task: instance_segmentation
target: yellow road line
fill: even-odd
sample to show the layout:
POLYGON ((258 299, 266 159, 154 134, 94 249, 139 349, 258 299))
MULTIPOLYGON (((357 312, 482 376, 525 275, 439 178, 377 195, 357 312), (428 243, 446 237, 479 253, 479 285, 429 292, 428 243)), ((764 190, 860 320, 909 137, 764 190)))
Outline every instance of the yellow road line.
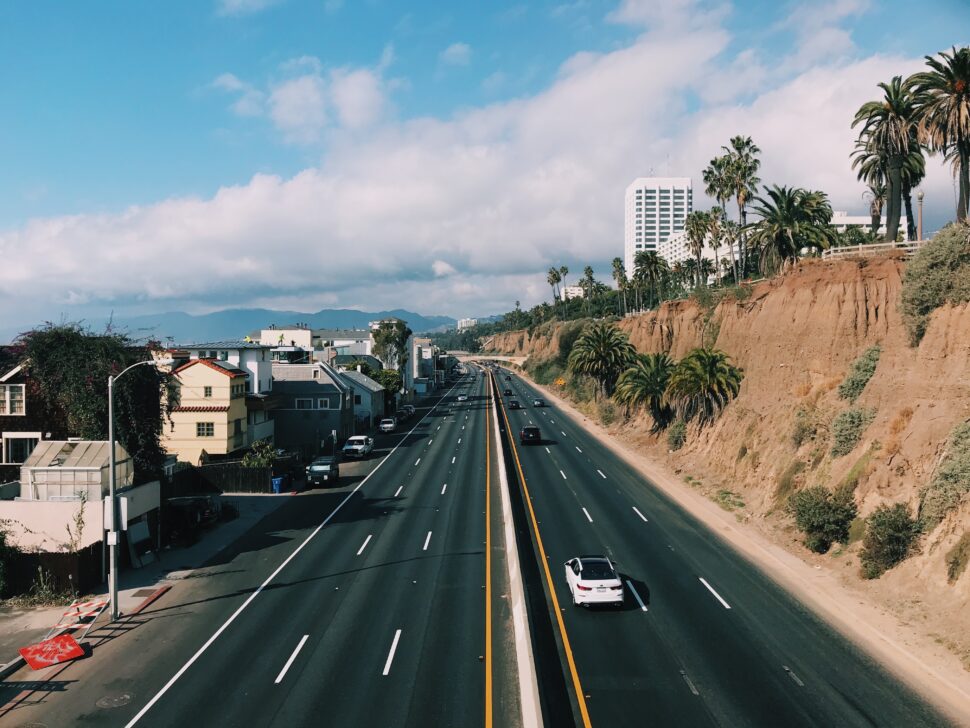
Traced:
POLYGON ((489 417, 490 393, 486 398, 486 531, 486 554, 485 561, 486 575, 485 608, 486 621, 485 628, 485 728, 492 728, 493 718, 492 651, 492 621, 491 598, 492 589, 491 568, 490 471, 490 421, 489 417))
POLYGON ((508 435, 508 440, 513 453, 525 497, 539 550, 540 560, 543 567, 562 639, 567 661, 578 703, 584 728, 592 728, 585 699, 585 695, 580 680, 553 583, 544 547, 539 530, 527 484, 516 447, 514 443, 514 437, 505 408, 504 400, 499 399, 508 435))

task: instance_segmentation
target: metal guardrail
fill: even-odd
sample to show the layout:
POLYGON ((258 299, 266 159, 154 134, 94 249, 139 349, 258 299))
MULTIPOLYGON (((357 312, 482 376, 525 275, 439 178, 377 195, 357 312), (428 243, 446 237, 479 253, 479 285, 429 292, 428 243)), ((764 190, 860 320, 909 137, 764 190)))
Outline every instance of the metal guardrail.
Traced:
POLYGON ((898 250, 909 256, 914 255, 923 246, 926 240, 912 241, 881 243, 874 243, 832 248, 822 251, 821 258, 826 259, 876 255, 898 250))

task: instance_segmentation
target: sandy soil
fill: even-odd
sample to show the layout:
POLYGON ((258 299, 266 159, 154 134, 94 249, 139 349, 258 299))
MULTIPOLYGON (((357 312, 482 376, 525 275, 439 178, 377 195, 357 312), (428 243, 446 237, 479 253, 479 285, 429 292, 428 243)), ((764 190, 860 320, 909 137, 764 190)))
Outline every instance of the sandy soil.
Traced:
MULTIPOLYGON (((571 417, 693 515, 785 589, 954 721, 957 725, 970 726, 970 674, 963 667, 958 657, 928 635, 909 619, 874 604, 871 595, 842 581, 838 570, 819 563, 809 563, 780 546, 783 536, 756 519, 743 523, 699 492, 684 486, 683 478, 666 465, 632 450, 630 443, 623 442, 548 388, 535 383, 523 369, 521 374, 571 417)), ((898 605, 898 611, 918 620, 918 599, 915 594, 911 603, 898 605)))

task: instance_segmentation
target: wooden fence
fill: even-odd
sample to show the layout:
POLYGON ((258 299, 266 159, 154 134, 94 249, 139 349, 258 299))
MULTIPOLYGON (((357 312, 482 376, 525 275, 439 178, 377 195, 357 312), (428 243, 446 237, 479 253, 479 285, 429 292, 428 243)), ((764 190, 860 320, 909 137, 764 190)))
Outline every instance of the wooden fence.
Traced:
POLYGON ((4 596, 28 593, 44 584, 52 591, 85 594, 102 582, 102 543, 99 541, 73 553, 61 552, 16 552, 7 562, 6 566, 4 596))
POLYGON ((826 259, 867 256, 884 254, 894 251, 900 251, 907 256, 912 256, 922 247, 925 241, 903 241, 905 242, 872 243, 832 248, 822 251, 822 258, 826 259))

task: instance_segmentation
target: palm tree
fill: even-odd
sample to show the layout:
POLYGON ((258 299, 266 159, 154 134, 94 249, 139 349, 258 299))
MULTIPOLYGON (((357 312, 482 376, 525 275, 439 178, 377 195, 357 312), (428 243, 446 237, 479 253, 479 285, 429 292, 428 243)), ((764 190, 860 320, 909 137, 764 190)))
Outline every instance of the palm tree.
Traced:
POLYGON ((583 289, 587 312, 591 312, 594 294, 596 289, 596 282, 594 278, 594 272, 592 267, 587 265, 584 269, 583 277, 580 282, 580 287, 583 289))
POLYGON ((959 191, 956 215, 959 222, 966 222, 970 200, 970 47, 953 48, 951 53, 941 52, 938 59, 927 55, 926 60, 930 70, 915 74, 908 79, 906 85, 913 95, 919 139, 930 151, 953 155, 959 191))
POLYGON ((615 283, 616 281, 618 293, 617 300, 618 315, 620 315, 620 301, 622 296, 623 316, 627 311, 626 296, 627 280, 627 276, 623 259, 620 257, 615 257, 612 262, 612 272, 615 283))
POLYGON ((696 286, 701 287, 701 278, 700 274, 701 262, 705 239, 708 229, 708 213, 701 211, 693 211, 687 215, 685 223, 685 230, 687 234, 687 245, 690 252, 696 260, 697 264, 696 270, 697 274, 696 286))
POLYGON ((617 382, 614 398, 618 403, 625 406, 628 412, 634 408, 647 407, 654 422, 653 431, 655 432, 665 427, 672 417, 672 410, 664 400, 664 395, 670 375, 674 367, 674 361, 664 352, 642 355, 638 355, 633 365, 620 376, 617 382))
MULTIPOLYGON (((729 173, 730 167, 730 157, 725 155, 713 158, 708 166, 702 173, 706 194, 716 200, 721 210, 721 219, 726 221, 726 204, 733 194, 729 173)), ((739 280, 739 274, 735 257, 734 247, 730 247, 729 250, 735 281, 739 280)))
POLYGON ((642 250, 637 253, 634 259, 636 271, 642 281, 649 282, 656 304, 658 307, 661 299, 659 293, 659 285, 667 265, 666 260, 653 250, 642 250))
POLYGON ((728 247, 731 254, 731 271, 734 278, 734 285, 740 285, 740 279, 738 276, 738 267, 735 262, 734 257, 734 253, 735 249, 740 247, 741 231, 739 225, 735 221, 723 219, 722 224, 722 238, 728 247))
POLYGON ((759 197, 755 198, 756 205, 753 210, 761 219, 749 226, 749 242, 760 251, 762 272, 766 273, 780 269, 797 260, 802 249, 807 248, 822 250, 828 248, 837 241, 837 234, 830 224, 832 210, 825 193, 797 188, 780 187, 775 185, 766 189, 767 198, 759 197))
POLYGON ((743 370, 732 365, 727 354, 719 350, 700 348, 693 350, 678 363, 671 374, 665 392, 664 400, 676 413, 679 418, 688 421, 697 416, 702 426, 713 419, 738 394, 743 376, 743 370))
MULTIPOLYGON (((870 211, 872 218, 871 233, 877 232, 881 217, 882 208, 887 198, 885 183, 888 171, 886 156, 874 150, 866 140, 860 140, 853 155, 853 168, 858 167, 857 178, 868 185, 867 193, 870 197, 870 211)), ((900 173, 902 200, 906 211, 908 240, 915 240, 916 232, 912 204, 912 190, 920 185, 925 176, 925 159, 922 148, 919 144, 914 126, 908 152, 903 160, 900 173)))
POLYGON ((728 155, 727 172, 729 188, 737 203, 739 216, 739 225, 742 232, 742 243, 740 251, 742 276, 749 266, 747 240, 744 232, 747 224, 746 205, 755 196, 760 179, 757 175, 761 163, 757 156, 761 151, 751 138, 738 135, 731 139, 728 147, 721 147, 728 155))
POLYGON ((717 275, 716 282, 720 275, 720 264, 718 256, 718 250, 724 237, 723 226, 723 208, 715 206, 708 213, 708 227, 707 232, 709 243, 715 255, 715 271, 717 275))
POLYGON ((900 76, 895 76, 889 84, 883 83, 877 84, 884 92, 883 99, 862 104, 856 114, 851 127, 862 124, 859 141, 867 151, 885 158, 885 176, 887 183, 887 216, 885 240, 891 242, 896 240, 900 221, 902 192, 902 165, 910 151, 910 144, 915 128, 915 108, 913 96, 904 84, 900 76))
POLYGON ((558 285, 561 281, 561 277, 558 270, 555 267, 551 267, 548 272, 547 277, 547 283, 551 286, 553 294, 553 308, 556 308, 559 297, 558 285))
POLYGON ((597 381, 604 396, 609 397, 620 374, 627 369, 634 360, 636 352, 625 334, 614 325, 603 322, 594 322, 586 326, 574 344, 568 360, 569 371, 589 376, 597 381))

